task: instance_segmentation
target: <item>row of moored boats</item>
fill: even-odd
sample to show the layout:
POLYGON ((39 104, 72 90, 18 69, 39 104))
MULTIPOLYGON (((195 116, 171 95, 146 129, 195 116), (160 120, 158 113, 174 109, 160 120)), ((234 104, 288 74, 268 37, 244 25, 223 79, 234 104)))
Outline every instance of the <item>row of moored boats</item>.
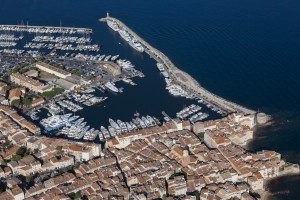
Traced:
POLYGON ((138 130, 139 129, 143 129, 149 127, 155 126, 160 124, 159 120, 154 117, 148 115, 146 116, 138 117, 134 119, 133 118, 131 122, 124 122, 120 120, 114 121, 113 119, 109 119, 110 127, 109 125, 107 129, 103 126, 101 126, 100 130, 102 134, 102 138, 100 134, 99 136, 100 142, 111 138, 117 137, 116 136, 121 134, 125 134, 129 132, 138 130))
POLYGON ((139 40, 132 35, 131 35, 125 30, 120 27, 117 22, 111 20, 107 20, 107 25, 113 30, 119 33, 119 34, 124 40, 128 42, 128 44, 136 50, 140 52, 144 52, 145 50, 144 46, 143 46, 139 40))
POLYGON ((40 26, 14 25, 0 25, 0 31, 4 31, 23 32, 34 33, 61 34, 77 34, 92 33, 92 30, 90 29, 80 28, 62 27, 56 27, 44 26, 40 26))
MULTIPOLYGON (((56 37, 47 35, 42 35, 40 36, 36 36, 31 40, 34 42, 43 42, 60 43, 75 43, 79 44, 92 42, 90 37, 85 37, 67 36, 60 36, 56 37)), ((1 34, 0 37, 1 39, 1 34)))
MULTIPOLYGON (((68 99, 84 105, 86 106, 90 106, 104 102, 109 97, 97 97, 92 94, 81 94, 75 93, 71 95, 68 95, 67 97, 68 99)), ((90 92, 89 90, 94 91, 94 89, 88 89, 85 91, 90 92)))
POLYGON ((84 123, 84 118, 79 118, 79 116, 72 116, 72 114, 65 114, 63 115, 55 115, 41 120, 40 123, 48 133, 57 130, 59 131, 54 134, 57 135, 64 135, 69 138, 80 140, 80 139, 92 141, 96 139, 98 135, 100 141, 104 141, 115 137, 118 135, 123 134, 145 128, 155 126, 160 124, 159 120, 154 117, 148 116, 150 115, 135 118, 128 122, 124 122, 120 120, 113 121, 115 120, 109 118, 109 123, 110 125, 106 128, 102 125, 99 130, 89 127, 85 121, 84 123))
POLYGON ((176 116, 181 119, 187 119, 191 121, 193 123, 206 119, 210 115, 207 113, 203 113, 199 111, 203 108, 202 107, 198 105, 193 104, 185 108, 179 112, 176 113, 176 116))
POLYGON ((188 93, 183 89, 180 85, 173 83, 172 79, 170 78, 168 73, 165 69, 165 66, 161 63, 156 63, 157 67, 161 74, 164 76, 166 84, 166 89, 171 95, 176 96, 189 97, 188 93))
MULTIPOLYGON (((75 46, 71 45, 73 44, 56 43, 52 43, 36 42, 29 42, 24 45, 24 48, 37 49, 47 49, 52 50, 52 49, 68 51, 92 51, 97 52, 100 50, 100 46, 97 44, 89 45, 91 44, 78 44, 75 46)), ((9 43, 13 43, 15 42, 11 42, 9 43)), ((14 47, 16 45, 15 43, 14 47)))
POLYGON ((0 41, 15 41, 23 39, 24 36, 20 36, 18 37, 13 34, 0 34, 0 41))

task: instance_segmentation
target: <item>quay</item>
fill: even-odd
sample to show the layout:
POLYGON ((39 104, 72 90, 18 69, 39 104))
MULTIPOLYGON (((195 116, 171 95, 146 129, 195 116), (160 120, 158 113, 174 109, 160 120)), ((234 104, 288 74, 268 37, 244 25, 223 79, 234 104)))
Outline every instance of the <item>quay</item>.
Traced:
POLYGON ((189 91, 194 97, 198 97, 225 110, 230 113, 236 112, 246 114, 244 115, 251 114, 256 114, 257 112, 253 110, 247 108, 225 99, 209 91, 204 88, 193 78, 190 75, 176 67, 168 57, 160 51, 152 46, 139 36, 132 30, 119 20, 108 15, 107 17, 99 19, 99 21, 106 22, 109 20, 113 21, 118 24, 119 27, 126 31, 131 35, 135 37, 144 47, 147 54, 158 62, 164 64, 170 76, 170 78, 185 89, 189 91))
POLYGON ((74 33, 81 34, 88 34, 92 33, 92 29, 84 28, 66 27, 45 26, 38 26, 20 25, 0 25, 0 31, 10 31, 21 32, 40 33, 61 33, 76 34, 74 33))

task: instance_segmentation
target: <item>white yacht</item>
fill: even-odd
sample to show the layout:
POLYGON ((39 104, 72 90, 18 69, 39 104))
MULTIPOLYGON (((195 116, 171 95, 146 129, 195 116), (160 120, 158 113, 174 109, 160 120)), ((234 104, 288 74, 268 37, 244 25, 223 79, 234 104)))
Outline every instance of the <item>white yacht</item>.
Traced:
POLYGON ((131 37, 127 31, 123 30, 120 30, 118 31, 120 35, 125 41, 129 42, 131 39, 131 37))
POLYGON ((105 82, 105 87, 112 91, 113 92, 118 93, 119 91, 120 90, 116 87, 115 86, 113 83, 109 82, 107 82, 106 84, 105 82))
POLYGON ((136 50, 140 52, 144 52, 144 48, 141 43, 137 40, 136 39, 132 39, 129 43, 129 45, 135 49, 136 50))
POLYGON ((118 24, 116 22, 109 20, 107 20, 107 24, 111 29, 115 31, 119 31, 120 30, 118 24))

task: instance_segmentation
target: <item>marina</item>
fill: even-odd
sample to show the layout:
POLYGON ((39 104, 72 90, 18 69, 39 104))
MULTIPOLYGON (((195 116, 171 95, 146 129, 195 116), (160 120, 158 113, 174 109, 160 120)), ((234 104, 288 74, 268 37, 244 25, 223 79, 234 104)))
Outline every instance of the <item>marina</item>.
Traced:
MULTIPOLYGON (((83 77, 92 76, 96 78, 89 83, 87 87, 83 87, 74 92, 69 91, 60 98, 35 109, 27 114, 32 120, 39 122, 47 134, 63 137, 74 140, 98 141, 103 142, 108 139, 113 138, 119 135, 160 124, 162 120, 150 116, 150 113, 144 111, 144 116, 136 116, 132 119, 122 121, 115 117, 111 117, 107 123, 96 123, 85 114, 91 109, 105 109, 106 105, 110 104, 112 98, 107 93, 121 95, 128 86, 138 86, 135 77, 144 77, 143 73, 135 69, 136 67, 132 61, 123 58, 118 54, 86 54, 86 52, 76 53, 77 49, 74 47, 82 46, 83 51, 90 47, 91 37, 87 34, 78 35, 78 33, 72 32, 62 34, 55 31, 50 31, 46 34, 42 31, 36 33, 33 31, 29 32, 32 36, 30 42, 26 42, 23 49, 3 49, 2 52, 8 54, 3 56, 4 59, 11 58, 19 59, 23 57, 37 57, 43 55, 53 64, 58 65, 64 65, 66 70, 80 70, 83 77), (124 75, 120 76, 115 76, 110 74, 106 71, 98 67, 106 64, 112 65, 114 67, 119 67, 124 75), (39 109, 46 109, 46 115, 41 115, 39 109), (51 50, 47 57, 44 53, 44 49, 51 50), (61 50, 69 51, 63 55, 59 54, 61 50), (98 94, 95 89, 106 95, 104 96, 98 94), (65 112, 72 112, 72 116, 65 114, 65 112), (98 81, 100 76, 102 81, 98 81), (109 97, 108 103, 106 102, 109 97)), ((157 67, 164 79, 166 84, 165 88, 171 96, 178 97, 183 97, 195 101, 195 98, 186 91, 182 86, 178 84, 170 77, 169 73, 164 64, 157 62, 157 67)), ((145 47, 138 39, 122 29, 114 30, 117 24, 113 24, 110 28, 118 34, 127 42, 131 42, 130 46, 136 51, 141 53, 145 51, 145 47)), ((193 123, 206 119, 211 116, 205 112, 195 111, 189 115, 182 115, 180 119, 184 120, 188 119, 193 123)), ((7 38, 6 43, 23 40, 22 31, 15 31, 12 29, 8 31, 13 36, 3 35, 2 38, 7 38)), ((90 52, 97 52, 100 48, 95 50, 89 49, 90 52)), ((206 102, 199 99, 199 103, 205 104, 206 102)), ((226 112, 217 114, 225 115, 226 112)))
MULTIPOLYGON (((101 44, 101 56, 103 61, 106 56, 119 54, 121 59, 128 59, 135 65, 137 69, 142 70, 146 77, 142 80, 137 78, 131 78, 137 86, 133 87, 122 80, 115 83, 118 88, 123 87, 125 91, 121 94, 113 95, 101 87, 106 82, 100 82, 95 86, 97 97, 103 95, 108 97, 108 101, 102 104, 93 106, 80 105, 86 108, 75 113, 81 117, 93 128, 100 130, 102 124, 106 130, 109 125, 108 118, 113 119, 117 124, 117 119, 129 122, 132 115, 137 110, 144 115, 157 116, 161 121, 159 113, 164 109, 171 117, 176 117, 176 113, 193 104, 201 106, 200 112, 209 114, 208 120, 216 118, 220 108, 227 113, 231 113, 233 109, 213 103, 214 95, 207 99, 200 95, 193 99, 187 99, 180 96, 174 97, 162 86, 175 76, 171 73, 156 73, 161 69, 155 67, 156 63, 162 63, 162 71, 169 71, 162 61, 152 62, 146 54, 137 51, 129 45, 119 32, 114 32, 104 23, 97 23, 96 17, 109 10, 152 45, 167 55, 177 67, 187 72, 200 82, 202 87, 224 98, 241 105, 271 114, 274 121, 272 126, 255 131, 254 140, 249 148, 251 152, 267 149, 278 151, 287 162, 299 163, 299 158, 295 155, 299 154, 299 127, 298 123, 299 97, 297 92, 299 87, 298 49, 299 15, 297 10, 299 2, 293 1, 284 2, 258 1, 238 2, 230 3, 223 1, 196 1, 191 4, 182 1, 175 4, 171 1, 133 1, 134 6, 129 6, 127 1, 92 1, 88 3, 79 1, 68 4, 63 1, 25 1, 21 4, 9 1, 4 1, 2 6, 1 17, 2 24, 18 24, 22 18, 35 24, 56 25, 59 20, 63 20, 65 25, 72 27, 93 27, 93 39, 101 44), (90 14, 78 17, 77 14, 86 12, 90 14), (174 6, 166 13, 166 9, 170 4, 174 6), (185 14, 178 18, 179 12, 185 14)), ((82 54, 90 64, 97 52, 87 53, 83 51, 74 52, 43 48, 39 49, 24 49, 25 42, 33 42, 30 38, 40 34, 25 32, 13 32, 13 39, 0 40, 4 42, 17 42, 15 47, 0 47, 0 54, 20 56, 19 60, 2 58, 0 75, 8 73, 13 67, 22 63, 23 55, 29 55, 37 58, 47 54, 62 57, 69 53, 68 57, 73 59, 76 54, 82 54), (24 39, 16 39, 24 33, 24 39)), ((299 176, 288 176, 273 181, 266 186, 271 199, 297 199, 299 195, 298 184, 299 176)), ((76 63, 76 65, 87 73, 96 74, 96 78, 102 76, 95 69, 76 63)), ((38 112, 32 116, 40 119, 47 118, 38 112)), ((11 34, 2 32, 4 35, 11 34)), ((192 118, 193 114, 187 117, 192 118)), ((73 36, 82 37, 75 34, 73 36)))
POLYGON ((66 124, 71 122, 77 119, 80 116, 72 116, 72 114, 67 114, 63 115, 55 115, 48 118, 42 119, 40 122, 40 123, 44 128, 48 132, 56 130, 60 128, 62 128, 67 125, 66 124))
MULTIPOLYGON (((100 124, 99 128, 93 128, 89 126, 85 119, 68 113, 69 114, 58 114, 42 119, 39 123, 48 134, 63 137, 74 140, 98 141, 103 142, 109 139, 116 137, 117 135, 124 134, 134 131, 151 127, 161 125, 161 123, 157 118, 149 116, 150 115, 145 116, 135 117, 130 122, 125 122, 118 120, 109 119, 109 126, 106 128, 100 124)), ((36 115, 35 111, 32 115, 36 115)), ((38 118, 33 119, 38 121, 38 118)))
POLYGON ((133 42, 137 42, 139 47, 141 44, 141 49, 134 48, 138 51, 142 52, 144 51, 157 61, 159 64, 161 70, 163 67, 168 74, 169 75, 165 74, 165 77, 169 76, 174 83, 174 85, 168 87, 169 91, 173 94, 183 96, 190 95, 195 97, 200 98, 230 113, 233 112, 240 112, 246 114, 255 114, 256 111, 249 109, 218 96, 201 87, 199 83, 189 75, 179 69, 172 63, 168 57, 145 41, 133 31, 124 24, 124 23, 117 19, 109 16, 108 12, 106 18, 101 18, 100 21, 107 22, 109 27, 111 27, 114 31, 125 30, 133 39, 129 43, 131 47, 133 42), (184 93, 187 92, 187 94, 184 93))
MULTIPOLYGON (((176 117, 177 117, 182 120, 186 120, 187 119, 192 123, 199 122, 197 121, 202 121, 208 118, 210 114, 201 112, 199 111, 203 108, 202 107, 198 105, 193 104, 189 106, 176 113, 176 117)), ((226 114, 227 113, 223 113, 224 117, 226 114)), ((220 111, 219 114, 222 114, 220 111)))
MULTIPOLYGON (((79 93, 75 92, 68 92, 65 96, 36 109, 33 110, 28 114, 32 120, 39 122, 46 134, 51 136, 67 138, 70 140, 78 140, 100 142, 104 142, 109 139, 116 137, 118 135, 158 125, 163 121, 147 114, 146 112, 144 116, 135 115, 134 119, 122 121, 118 119, 109 118, 108 123, 101 123, 96 125, 95 122, 91 122, 86 113, 88 108, 94 109, 96 105, 101 104, 107 101, 108 96, 103 96, 96 92, 95 88, 103 93, 122 94, 124 89, 128 86, 136 86, 137 84, 133 81, 131 76, 126 76, 115 80, 103 82, 93 81, 91 85, 80 88, 79 93), (46 109, 46 116, 40 114, 40 109, 46 109), (120 82, 124 83, 124 86, 120 86, 120 82), (66 115, 65 112, 73 112, 66 115)), ((66 63, 67 68, 71 68, 70 63, 73 63, 73 66, 81 66, 76 62, 89 62, 97 64, 100 62, 105 63, 113 63, 119 66, 125 72, 135 73, 139 76, 143 76, 138 74, 139 72, 135 69, 135 65, 130 61, 126 59, 120 59, 118 55, 98 54, 90 55, 79 53, 73 53, 68 55, 62 56, 51 57, 51 63, 66 63)), ((172 96, 180 96, 190 98, 186 92, 180 86, 173 83, 169 77, 165 75, 166 88, 172 96)), ((194 112, 188 116, 183 116, 180 118, 184 120, 188 119, 193 123, 209 118, 209 114, 200 112, 194 112)), ((94 72, 95 68, 81 68, 85 76, 92 73, 96 77, 98 72, 94 72)), ((73 42, 78 39, 71 37, 67 36, 65 40, 73 42)), ((162 65, 156 64, 161 67, 161 72, 167 73, 162 65)), ((51 38, 39 38, 38 41, 49 40, 51 38)), ((38 55, 39 51, 33 51, 29 53, 38 55)), ((106 103, 100 107, 105 108, 106 103)), ((57 41, 53 36, 53 40, 57 41)))
MULTIPOLYGON (((26 41, 23 47, 26 50, 42 50, 46 52, 53 51, 52 54, 55 54, 56 51, 73 51, 82 52, 84 51, 97 52, 101 49, 99 44, 91 44, 92 40, 90 36, 93 32, 92 33, 92 29, 80 28, 61 27, 41 26, 31 26, 9 25, 0 25, 0 47, 7 48, 19 47, 26 39, 26 41)), ((13 53, 6 50, 4 51, 1 52, 8 53, 13 53)))

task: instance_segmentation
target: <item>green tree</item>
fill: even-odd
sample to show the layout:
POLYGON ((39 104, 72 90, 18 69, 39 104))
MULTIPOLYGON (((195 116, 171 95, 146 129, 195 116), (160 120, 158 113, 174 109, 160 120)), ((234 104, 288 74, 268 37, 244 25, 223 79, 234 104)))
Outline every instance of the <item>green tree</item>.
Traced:
POLYGON ((30 106, 32 102, 32 101, 29 97, 25 96, 22 100, 22 104, 25 106, 30 106))
POLYGON ((45 97, 49 99, 53 98, 55 96, 64 92, 64 89, 56 87, 57 88, 54 88, 50 91, 49 91, 42 93, 42 96, 45 97))
POLYGON ((20 67, 21 66, 17 66, 12 69, 12 73, 17 73, 19 71, 20 67))
POLYGON ((89 80, 92 80, 94 77, 93 73, 92 75, 91 73, 88 77, 89 80))
POLYGON ((12 161, 18 161, 23 157, 20 155, 13 155, 12 157, 12 161))
POLYGON ((74 192, 70 193, 69 196, 71 199, 77 199, 81 198, 81 192, 79 191, 75 193, 74 192))
POLYGON ((204 139, 204 135, 205 133, 204 132, 200 132, 198 135, 199 138, 203 140, 204 139))
POLYGON ((75 75, 80 76, 83 74, 81 71, 78 71, 74 73, 75 75))
POLYGON ((81 198, 81 192, 79 191, 75 193, 75 199, 81 198))
POLYGON ((69 166, 65 168, 65 171, 72 172, 73 172, 73 167, 71 166, 69 166))
POLYGON ((11 104, 13 106, 17 107, 21 105, 21 100, 20 99, 16 99, 12 101, 11 104))
POLYGON ((33 70, 34 70, 38 71, 39 69, 35 67, 32 66, 28 69, 33 70))
POLYGON ((3 166, 7 166, 7 162, 3 160, 1 162, 2 167, 3 166))
POLYGON ((25 155, 29 155, 33 153, 32 152, 31 149, 26 149, 25 155))
POLYGON ((6 192, 7 184, 6 183, 1 181, 0 184, 0 193, 4 192, 5 190, 6 192))
POLYGON ((73 192, 68 195, 71 199, 73 199, 75 198, 75 193, 73 192))
POLYGON ((33 177, 31 176, 27 176, 26 179, 26 183, 30 183, 33 179, 33 177))
POLYGON ((17 150, 16 154, 22 156, 24 156, 27 150, 28 149, 24 146, 22 146, 17 150))
POLYGON ((195 197, 196 195, 196 200, 200 200, 200 193, 197 191, 196 190, 195 197))
POLYGON ((13 146, 12 142, 8 141, 8 142, 3 143, 3 147, 6 149, 9 149, 13 147, 13 146))
POLYGON ((29 64, 26 63, 22 63, 21 65, 20 63, 20 68, 23 68, 29 64))
POLYGON ((7 81, 8 81, 8 74, 3 74, 2 76, 2 80, 7 81))
POLYGON ((23 68, 18 71, 23 74, 27 72, 29 70, 27 68, 23 68))
POLYGON ((61 149, 57 149, 56 154, 58 157, 62 157, 60 156, 62 155, 64 151, 60 148, 61 149))

